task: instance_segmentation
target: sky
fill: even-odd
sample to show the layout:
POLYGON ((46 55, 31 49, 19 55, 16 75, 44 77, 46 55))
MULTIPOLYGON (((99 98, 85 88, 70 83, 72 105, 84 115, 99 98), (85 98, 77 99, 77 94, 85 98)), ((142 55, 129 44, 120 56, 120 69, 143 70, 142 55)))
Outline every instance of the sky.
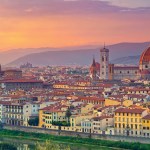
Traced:
POLYGON ((64 47, 68 46, 91 45, 100 45, 104 43, 111 44, 123 42, 143 42, 150 41, 150 0, 0 0, 0 50, 2 51, 10 49, 19 48, 26 48, 49 47, 64 47))

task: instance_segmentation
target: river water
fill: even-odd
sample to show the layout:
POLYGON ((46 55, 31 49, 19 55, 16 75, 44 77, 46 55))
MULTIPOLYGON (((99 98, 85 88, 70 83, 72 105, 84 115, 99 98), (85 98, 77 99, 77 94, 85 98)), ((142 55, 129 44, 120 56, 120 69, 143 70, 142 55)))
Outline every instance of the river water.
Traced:
MULTIPOLYGON (((18 150, 35 150, 35 145, 37 141, 33 141, 27 140, 18 139, 11 137, 13 138, 0 137, 0 142, 6 143, 13 144, 17 147, 18 150)), ((68 144, 70 143, 66 144, 67 143, 63 144, 65 143, 57 143, 61 146, 68 146, 66 145, 70 146, 71 150, 116 150, 114 149, 105 147, 93 146, 89 145, 77 144, 68 144)), ((118 148, 117 150, 119 150, 118 148)))

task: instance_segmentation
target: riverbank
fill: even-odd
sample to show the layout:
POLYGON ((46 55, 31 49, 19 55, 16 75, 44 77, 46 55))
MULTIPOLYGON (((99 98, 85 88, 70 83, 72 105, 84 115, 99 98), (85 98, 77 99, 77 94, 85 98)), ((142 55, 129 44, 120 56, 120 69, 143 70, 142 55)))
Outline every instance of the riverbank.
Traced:
POLYGON ((59 136, 47 134, 39 133, 32 133, 20 131, 10 130, 3 129, 1 130, 0 131, 0 136, 7 137, 20 138, 26 140, 42 141, 49 140, 56 141, 60 141, 62 143, 72 143, 83 144, 87 144, 91 145, 108 147, 115 148, 127 149, 136 150, 149 150, 150 148, 150 144, 134 143, 136 142, 131 143, 122 141, 112 141, 96 139, 86 138, 77 137, 63 136, 59 136))

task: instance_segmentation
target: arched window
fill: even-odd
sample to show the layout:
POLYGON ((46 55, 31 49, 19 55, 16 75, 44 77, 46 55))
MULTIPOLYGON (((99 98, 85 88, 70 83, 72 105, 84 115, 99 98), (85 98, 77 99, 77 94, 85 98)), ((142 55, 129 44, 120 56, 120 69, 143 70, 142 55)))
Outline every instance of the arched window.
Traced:
POLYGON ((104 61, 104 57, 102 55, 102 61, 104 61))

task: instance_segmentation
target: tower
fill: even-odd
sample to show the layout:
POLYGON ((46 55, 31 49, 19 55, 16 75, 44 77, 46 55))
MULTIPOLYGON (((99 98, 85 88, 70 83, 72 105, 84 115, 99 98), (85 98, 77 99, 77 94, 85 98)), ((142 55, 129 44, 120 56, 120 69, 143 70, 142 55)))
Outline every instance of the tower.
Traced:
POLYGON ((96 63, 95 59, 93 55, 93 62, 91 66, 90 67, 90 76, 93 82, 94 81, 98 81, 99 80, 100 66, 100 65, 97 61, 96 63))
POLYGON ((109 78, 109 49, 106 49, 104 44, 104 49, 103 47, 100 51, 100 79, 103 80, 108 80, 109 78))

